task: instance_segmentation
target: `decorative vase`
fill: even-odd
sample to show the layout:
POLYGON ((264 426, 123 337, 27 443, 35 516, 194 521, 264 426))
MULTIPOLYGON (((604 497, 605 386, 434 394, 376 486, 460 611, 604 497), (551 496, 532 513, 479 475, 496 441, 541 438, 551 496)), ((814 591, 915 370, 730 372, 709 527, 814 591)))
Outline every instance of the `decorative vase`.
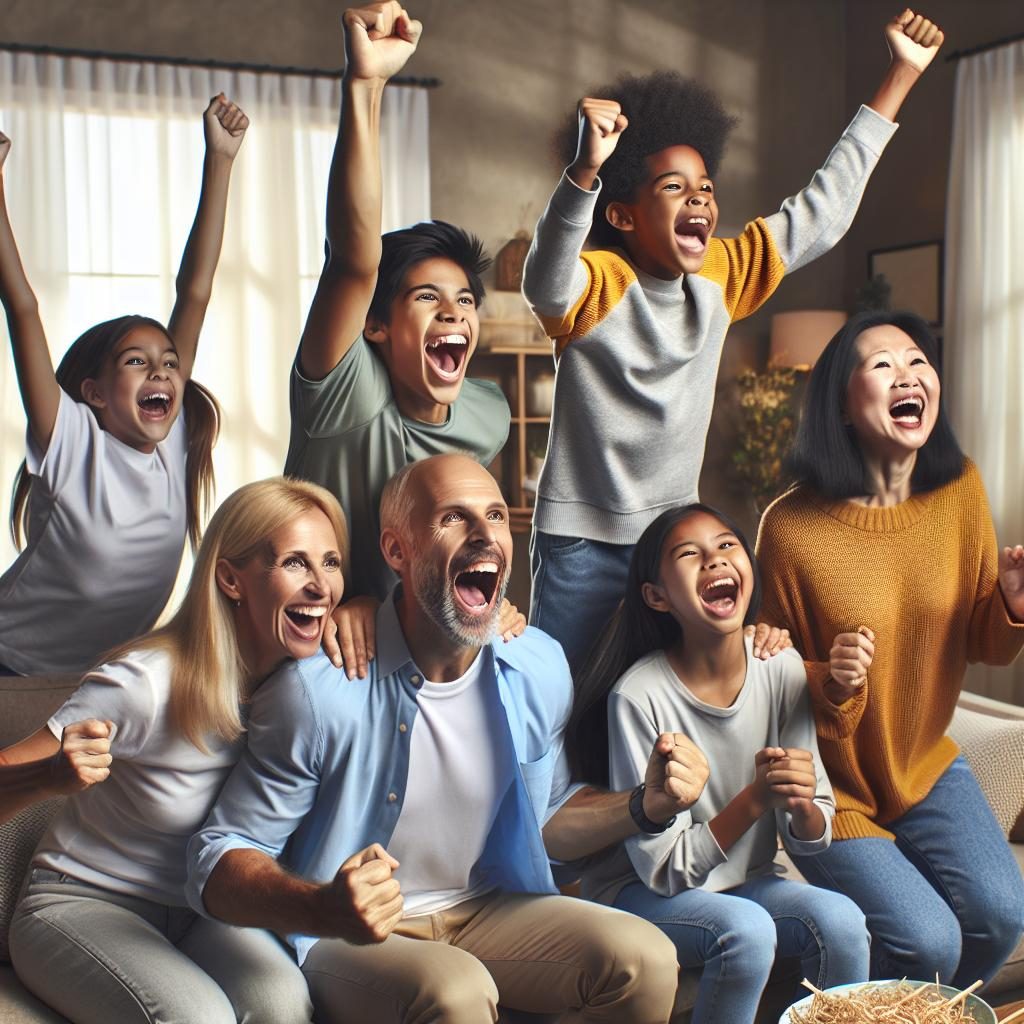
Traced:
POLYGON ((495 260, 495 286, 497 290, 508 291, 520 291, 522 283, 523 266, 532 241, 527 231, 521 230, 499 250, 495 260))

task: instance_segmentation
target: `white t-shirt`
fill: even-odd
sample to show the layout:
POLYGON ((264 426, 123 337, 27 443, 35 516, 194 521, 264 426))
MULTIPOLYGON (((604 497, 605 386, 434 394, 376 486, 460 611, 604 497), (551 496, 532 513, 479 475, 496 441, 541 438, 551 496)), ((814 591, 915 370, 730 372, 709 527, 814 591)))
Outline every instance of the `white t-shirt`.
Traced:
POLYGON ((102 429, 88 405, 76 402, 62 391, 53 436, 44 454, 28 433, 27 468, 35 476, 29 501, 28 545, 0 580, 0 662, 23 675, 85 672, 103 652, 153 627, 170 595, 179 569, 186 531, 186 468, 187 438, 182 414, 178 416, 167 437, 150 455, 129 447, 102 429))
POLYGON ((424 682, 417 694, 418 709, 410 741, 408 780, 402 810, 388 850, 400 863, 396 876, 403 892, 405 917, 437 912, 482 894, 489 887, 476 878, 473 869, 482 853, 502 799, 513 780, 512 764, 502 753, 506 746, 492 741, 501 712, 496 683, 484 675, 485 659, 478 654, 465 675, 449 683, 424 682))
POLYGON ((187 872, 185 854, 188 841, 204 822, 227 776, 243 750, 244 737, 230 744, 213 736, 208 739, 209 754, 202 753, 175 729, 169 716, 170 656, 161 650, 147 650, 97 668, 48 722, 49 729, 59 738, 65 725, 90 717, 111 720, 117 727, 111 746, 113 760, 110 777, 69 799, 39 844, 33 863, 104 888, 173 906, 185 906, 184 888, 187 872))

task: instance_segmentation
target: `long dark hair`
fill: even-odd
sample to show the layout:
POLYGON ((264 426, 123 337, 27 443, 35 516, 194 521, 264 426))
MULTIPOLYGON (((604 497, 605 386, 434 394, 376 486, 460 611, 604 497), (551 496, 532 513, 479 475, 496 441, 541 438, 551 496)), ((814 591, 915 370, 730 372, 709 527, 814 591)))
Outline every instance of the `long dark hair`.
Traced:
MULTIPOLYGON (((829 342, 813 370, 809 380, 801 420, 786 466, 794 481, 809 484, 826 497, 840 499, 866 494, 867 486, 863 457, 853 429, 842 418, 850 378, 858 363, 856 341, 865 330, 888 324, 897 327, 911 338, 935 369, 941 383, 937 344, 923 318, 909 312, 869 311, 854 315, 829 342)), ((918 453, 911 479, 912 489, 917 492, 932 490, 958 477, 963 470, 964 456, 945 411, 940 394, 937 419, 931 434, 918 453)))
POLYGON ((574 703, 566 731, 567 750, 574 779, 605 787, 609 785, 607 699, 613 685, 632 664, 653 651, 671 648, 682 639, 681 627, 671 614, 650 608, 642 596, 643 583, 658 583, 663 547, 675 526, 694 514, 703 512, 717 519, 736 536, 750 560, 753 576, 753 586, 744 626, 755 621, 761 598, 761 580, 753 548, 737 524, 727 515, 700 502, 668 508, 647 527, 636 544, 631 558, 625 595, 576 677, 574 703))
MULTIPOLYGON (((194 551, 201 538, 203 518, 213 499, 214 479, 212 451, 220 429, 220 408, 212 393, 190 378, 183 391, 182 405, 188 437, 186 467, 187 534, 194 551)), ((173 347, 173 341, 164 325, 149 317, 133 314, 106 321, 87 329, 68 349, 55 372, 58 384, 76 402, 84 403, 82 384, 85 380, 99 376, 118 343, 132 331, 141 326, 149 326, 161 332, 173 347)), ((24 546, 28 532, 28 502, 34 477, 23 460, 15 476, 12 495, 10 524, 13 540, 19 550, 24 546)))

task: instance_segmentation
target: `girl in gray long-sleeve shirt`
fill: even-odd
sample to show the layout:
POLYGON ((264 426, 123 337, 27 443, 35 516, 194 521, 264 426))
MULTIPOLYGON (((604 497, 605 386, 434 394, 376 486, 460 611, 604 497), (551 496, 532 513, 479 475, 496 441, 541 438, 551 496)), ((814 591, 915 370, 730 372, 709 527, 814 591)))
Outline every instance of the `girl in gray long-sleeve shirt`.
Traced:
POLYGON ((654 921, 675 941, 681 966, 703 968, 693 1021, 752 1021, 776 954, 800 957, 805 974, 821 988, 868 978, 868 940, 862 913, 848 898, 778 877, 774 863, 779 835, 789 851, 811 856, 830 845, 833 793, 819 757, 803 662, 792 649, 766 661, 753 658, 742 628, 756 614, 760 585, 750 544, 728 518, 701 504, 668 509, 642 534, 632 560, 626 598, 604 640, 581 675, 567 738, 579 776, 621 790, 642 783, 650 749, 661 733, 684 733, 706 756, 711 771, 704 790, 686 812, 629 839, 587 869, 584 894, 654 921))

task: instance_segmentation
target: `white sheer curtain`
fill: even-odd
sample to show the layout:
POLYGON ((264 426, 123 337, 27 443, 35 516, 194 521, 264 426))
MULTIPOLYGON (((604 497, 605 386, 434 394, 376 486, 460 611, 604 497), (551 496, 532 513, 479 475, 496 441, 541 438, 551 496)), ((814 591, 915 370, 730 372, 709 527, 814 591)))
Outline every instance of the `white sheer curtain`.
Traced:
MULTIPOLYGON (((963 447, 979 465, 988 492, 1000 545, 1024 543, 1024 41, 962 59, 957 68, 953 139, 947 212, 946 283, 945 307, 947 311, 945 387, 954 424, 963 447)), ((973 668, 967 680, 970 689, 1024 705, 1024 657, 1008 669, 973 668)))
MULTIPOLYGON (((288 438, 288 377, 301 328, 322 262, 326 184, 340 104, 340 82, 331 78, 0 52, 0 127, 14 142, 4 170, 11 219, 28 275, 36 292, 55 364, 73 339, 93 323, 132 311, 166 320, 173 303, 175 276, 198 198, 203 151, 201 115, 212 95, 221 91, 240 104, 252 120, 233 172, 224 246, 195 369, 196 378, 211 388, 223 405, 224 425, 215 456, 219 499, 242 483, 282 471, 288 438)), ((426 89, 396 86, 385 90, 382 129, 385 231, 429 217, 428 109, 426 89)), ((0 494, 6 493, 24 451, 24 420, 4 323, 0 373, 0 494)), ((0 544, 0 569, 14 556, 5 517, 0 544)))

